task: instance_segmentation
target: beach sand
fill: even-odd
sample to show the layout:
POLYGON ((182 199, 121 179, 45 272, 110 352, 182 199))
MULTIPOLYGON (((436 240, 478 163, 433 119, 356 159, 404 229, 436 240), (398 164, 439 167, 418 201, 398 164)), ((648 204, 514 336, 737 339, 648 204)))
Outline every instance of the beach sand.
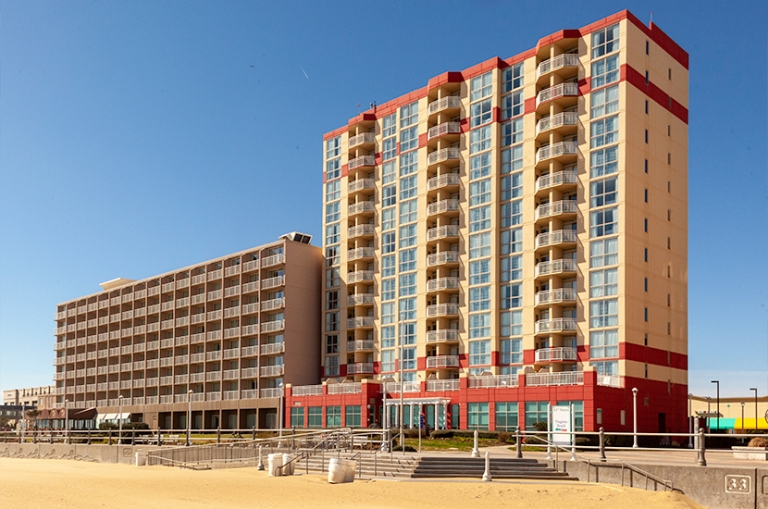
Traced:
POLYGON ((608 508, 639 509, 703 508, 683 495, 577 482, 552 482, 540 483, 504 481, 482 482, 478 480, 426 481, 357 480, 351 484, 327 484, 327 477, 315 474, 275 478, 253 468, 239 468, 199 471, 157 466, 147 467, 62 460, 41 460, 0 458, 0 508, 29 509, 129 507, 147 509, 248 508, 311 509, 334 508, 406 508, 473 509, 511 507, 560 507, 594 509, 608 508))

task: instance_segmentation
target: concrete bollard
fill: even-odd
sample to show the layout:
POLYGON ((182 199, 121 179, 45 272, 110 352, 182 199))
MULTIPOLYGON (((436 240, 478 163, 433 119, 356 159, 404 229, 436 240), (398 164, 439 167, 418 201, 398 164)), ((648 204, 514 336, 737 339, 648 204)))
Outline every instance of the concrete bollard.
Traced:
POLYGON ((599 447, 600 455, 599 457, 600 461, 606 461, 607 459, 605 453, 605 439, 604 428, 600 426, 599 431, 599 447))
POLYGON ((490 471, 490 465, 489 454, 490 453, 486 452, 485 457, 485 469, 484 473, 482 477, 482 481, 487 482, 488 482, 492 481, 492 479, 490 471))
POLYGON ((705 436, 703 428, 699 428, 699 454, 697 464, 700 466, 707 466, 707 463, 705 457, 706 446, 705 445, 705 436))
POLYGON ((258 449, 259 449, 258 462, 257 466, 257 470, 262 471, 264 470, 264 467, 262 455, 262 446, 260 445, 258 449))
POLYGON ((523 457, 522 452, 522 444, 521 435, 519 427, 517 428, 516 429, 516 457, 519 459, 523 457))
POLYGON ((480 456, 479 450, 478 447, 479 434, 478 430, 474 430, 474 444, 473 448, 471 452, 471 457, 474 458, 479 458, 480 456))

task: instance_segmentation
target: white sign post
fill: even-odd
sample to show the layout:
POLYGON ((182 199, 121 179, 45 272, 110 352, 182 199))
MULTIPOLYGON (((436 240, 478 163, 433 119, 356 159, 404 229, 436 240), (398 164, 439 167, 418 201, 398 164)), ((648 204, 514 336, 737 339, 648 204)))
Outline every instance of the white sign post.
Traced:
POLYGON ((571 409, 570 406, 562 406, 558 405, 552 407, 552 429, 553 435, 552 443, 563 446, 567 446, 571 445, 572 429, 571 409))

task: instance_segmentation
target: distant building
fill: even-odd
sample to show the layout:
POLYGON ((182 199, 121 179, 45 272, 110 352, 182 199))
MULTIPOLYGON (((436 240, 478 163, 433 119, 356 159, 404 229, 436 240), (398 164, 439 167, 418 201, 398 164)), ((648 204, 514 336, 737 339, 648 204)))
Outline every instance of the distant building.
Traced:
POLYGON ((14 405, 30 407, 38 407, 40 398, 50 395, 55 394, 55 386, 51 385, 46 386, 18 389, 12 389, 3 391, 3 405, 14 405))
MULTIPOLYGON (((320 378, 319 341, 322 256, 320 248, 308 244, 312 237, 294 232, 271 243, 137 281, 118 279, 102 284, 103 291, 59 304, 56 312, 55 374, 57 406, 69 408, 69 419, 87 420, 73 415, 72 410, 97 409, 96 422, 126 420, 147 422, 152 428, 185 428, 189 397, 192 404, 192 427, 198 429, 272 428, 278 425, 277 410, 284 383, 302 384, 315 383, 320 378)), ((53 411, 47 417, 52 428, 61 416, 53 411)))

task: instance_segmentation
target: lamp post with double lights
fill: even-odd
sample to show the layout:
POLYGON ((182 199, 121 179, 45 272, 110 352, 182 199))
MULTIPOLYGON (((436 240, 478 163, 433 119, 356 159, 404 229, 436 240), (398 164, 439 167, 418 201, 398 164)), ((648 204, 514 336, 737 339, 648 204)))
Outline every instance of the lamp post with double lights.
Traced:
POLYGON ((716 394, 717 400, 717 404, 716 408, 717 414, 717 426, 718 432, 720 429, 719 421, 720 417, 719 402, 720 402, 719 389, 719 380, 714 380, 710 382, 716 384, 717 390, 716 394))
POLYGON ((187 447, 191 446, 191 407, 193 390, 192 392, 191 388, 188 392, 188 407, 186 423, 186 445, 187 447))
POLYGON ((755 431, 757 431, 759 427, 758 424, 758 397, 757 388, 749 388, 751 389, 749 390, 754 392, 755 408, 755 431))
POLYGON ((121 393, 118 397, 119 405, 119 412, 118 416, 119 432, 118 445, 122 445, 122 430, 123 426, 122 409, 123 396, 121 393))
POLYGON ((638 448, 637 427, 637 395, 638 391, 637 387, 632 389, 633 399, 633 448, 638 448))

